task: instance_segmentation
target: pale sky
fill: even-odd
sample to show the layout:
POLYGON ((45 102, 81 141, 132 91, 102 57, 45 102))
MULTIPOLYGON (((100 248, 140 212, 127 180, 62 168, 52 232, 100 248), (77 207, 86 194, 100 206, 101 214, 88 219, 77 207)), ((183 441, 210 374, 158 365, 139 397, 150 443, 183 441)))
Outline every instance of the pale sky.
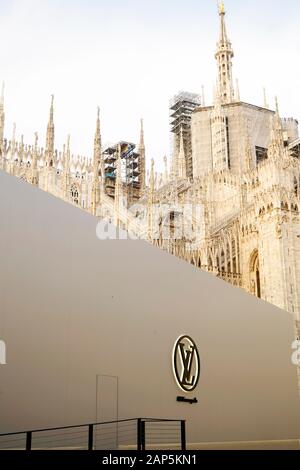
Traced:
MULTIPOLYGON (((155 158, 159 167, 164 154, 170 155, 169 110, 169 99, 180 90, 201 93, 201 85, 205 85, 207 105, 211 102, 213 84, 216 78, 215 49, 219 34, 219 20, 215 0, 167 0, 160 1, 112 0, 0 0, 0 79, 6 82, 5 101, 6 119, 5 136, 10 139, 14 120, 17 125, 17 136, 24 134, 25 143, 32 143, 34 131, 39 131, 40 144, 44 146, 51 94, 55 94, 56 147, 60 149, 70 132, 73 153, 92 157, 97 104, 101 107, 102 140, 104 144, 122 140, 137 142, 139 138, 139 119, 144 118, 147 159, 155 158)), ((244 2, 240 0, 227 0, 225 4, 228 35, 232 41, 235 54, 234 63, 234 77, 240 80, 241 100, 259 105, 263 104, 263 85, 267 88, 270 104, 274 103, 274 96, 278 94, 281 116, 300 118, 300 96, 298 91, 300 71, 299 58, 300 34, 300 0, 256 0, 244 2)))

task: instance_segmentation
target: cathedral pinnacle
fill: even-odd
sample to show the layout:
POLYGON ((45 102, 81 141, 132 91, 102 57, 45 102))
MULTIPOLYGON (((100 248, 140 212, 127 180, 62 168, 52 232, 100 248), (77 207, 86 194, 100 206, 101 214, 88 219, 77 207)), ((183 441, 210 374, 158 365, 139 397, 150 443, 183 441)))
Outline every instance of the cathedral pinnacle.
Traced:
POLYGON ((276 113, 279 117, 279 107, 278 98, 276 95, 275 100, 276 113))
POLYGON ((51 95, 51 100, 50 115, 50 122, 53 123, 54 117, 54 95, 51 95))
POLYGON ((283 131, 282 124, 279 112, 278 100, 276 96, 275 101, 276 109, 275 114, 270 117, 271 121, 270 125, 271 129, 271 140, 270 145, 268 151, 269 158, 280 158, 284 149, 285 151, 284 144, 283 131))
POLYGON ((97 110, 97 115, 96 126, 96 130, 95 139, 99 139, 100 135, 100 108, 98 105, 97 110))
POLYGON ((33 154, 32 169, 34 172, 37 168, 38 150, 38 132, 35 132, 34 135, 34 145, 33 154))
POLYGON ((151 163, 150 180, 149 184, 150 188, 150 192, 152 192, 153 194, 155 187, 155 164, 154 159, 151 159, 151 163))
POLYGON ((144 140, 144 130, 143 119, 141 119, 141 123, 140 138, 140 142, 139 147, 140 145, 140 150, 145 147, 144 140))
POLYGON ((222 1, 219 5, 219 15, 221 19, 220 39, 220 43, 221 42, 224 44, 228 41, 226 28, 225 19, 225 7, 223 2, 222 1))
POLYGON ((267 96, 266 89, 264 86, 263 91, 264 103, 264 107, 267 109, 269 109, 269 105, 267 100, 267 96))
MULTIPOLYGON (((50 113, 49 120, 47 128, 46 143, 46 167, 50 167, 54 166, 54 131, 55 133, 54 126, 54 95, 51 95, 51 100, 50 113)), ((48 174, 47 177, 48 179, 48 174)))
POLYGON ((32 156, 31 176, 30 181, 32 185, 38 186, 39 177, 38 172, 38 132, 35 132, 34 135, 34 144, 32 156))
POLYGON ((100 202, 100 188, 99 175, 100 171, 103 180, 103 170, 101 169, 102 153, 101 137, 100 122, 100 108, 98 105, 97 109, 97 113, 96 126, 94 141, 93 167, 93 178, 92 195, 92 199, 91 203, 93 216, 97 214, 97 208, 100 202))
POLYGON ((68 170, 69 172, 70 159, 71 159, 70 142, 70 135, 67 136, 67 141, 66 158, 66 163, 65 161, 66 167, 68 170))
POLYGON ((282 134, 282 125, 280 116, 279 107, 278 98, 276 95, 275 100, 275 120, 277 128, 277 129, 281 131, 282 134))
POLYGON ((217 61, 218 67, 218 90, 220 94, 222 104, 233 102, 234 98, 234 92, 232 72, 232 59, 234 56, 234 54, 231 43, 227 35, 225 20, 225 8, 223 2, 219 4, 220 28, 220 36, 219 41, 217 44, 217 51, 215 57, 217 61))

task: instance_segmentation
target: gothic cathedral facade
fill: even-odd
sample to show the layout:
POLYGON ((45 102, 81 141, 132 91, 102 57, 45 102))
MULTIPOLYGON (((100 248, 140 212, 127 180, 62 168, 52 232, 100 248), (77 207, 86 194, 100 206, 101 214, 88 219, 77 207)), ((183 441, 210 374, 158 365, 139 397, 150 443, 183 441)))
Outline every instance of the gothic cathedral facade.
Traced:
POLYGON ((0 168, 32 184, 88 211, 102 219, 107 218, 111 221, 192 264, 213 274, 295 315, 298 337, 300 333, 300 140, 298 136, 298 123, 294 118, 284 119, 280 118, 278 102, 272 111, 265 101, 262 107, 243 102, 240 97, 238 83, 234 84, 232 69, 233 49, 226 30, 224 4, 219 10, 220 24, 220 35, 215 56, 218 71, 213 104, 207 107, 202 99, 193 100, 190 95, 183 93, 172 108, 174 142, 171 169, 165 160, 165 169, 160 174, 155 173, 153 160, 148 175, 146 169, 143 122, 138 147, 129 142, 120 142, 106 149, 102 149, 99 109, 97 119, 93 159, 74 157, 70 149, 70 137, 61 152, 55 151, 54 104, 52 97, 45 149, 39 146, 37 133, 33 145, 25 145, 22 138, 16 142, 15 127, 10 142, 4 138, 4 125, 5 121, 3 92, 0 107, 0 168), (190 230, 182 235, 178 234, 189 218, 190 230), (189 215, 185 214, 185 206, 190 208, 189 215), (169 230, 164 232, 166 224, 169 230))

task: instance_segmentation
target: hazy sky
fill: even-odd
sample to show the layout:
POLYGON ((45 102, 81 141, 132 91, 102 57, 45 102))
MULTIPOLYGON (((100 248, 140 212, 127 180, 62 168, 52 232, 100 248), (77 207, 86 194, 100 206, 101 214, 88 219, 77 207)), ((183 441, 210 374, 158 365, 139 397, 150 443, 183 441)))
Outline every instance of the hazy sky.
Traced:
MULTIPOLYGON (((168 110, 169 98, 180 89, 200 93, 202 83, 205 87, 207 102, 211 101, 213 83, 216 77, 215 48, 219 33, 219 20, 215 0, 148 0, 0 0, 0 79, 6 81, 6 124, 5 135, 10 139, 13 121, 17 122, 17 135, 23 133, 26 142, 32 143, 34 132, 38 130, 42 146, 44 142, 51 94, 55 95, 56 146, 60 148, 70 132, 73 153, 92 156, 97 104, 101 106, 102 136, 104 144, 122 139, 136 142, 139 137, 139 118, 144 117, 147 157, 160 161, 164 154, 170 154, 169 114, 168 110)), ((266 85, 271 104, 276 93, 279 97, 281 115, 300 117, 300 99, 298 89, 300 72, 299 59, 300 33, 300 0, 255 0, 251 1, 227 0, 225 4, 227 12, 227 29, 235 51, 234 76, 239 79, 242 100, 261 105, 263 101, 262 87, 266 85)))

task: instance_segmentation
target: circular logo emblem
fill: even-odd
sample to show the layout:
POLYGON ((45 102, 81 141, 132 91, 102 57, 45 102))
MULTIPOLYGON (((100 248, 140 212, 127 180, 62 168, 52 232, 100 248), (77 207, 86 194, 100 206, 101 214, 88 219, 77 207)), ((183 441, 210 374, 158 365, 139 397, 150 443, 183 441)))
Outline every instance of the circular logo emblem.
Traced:
POLYGON ((200 359, 198 350, 196 345, 192 338, 187 335, 182 336, 176 341, 173 352, 173 369, 175 378, 178 385, 183 391, 188 392, 192 392, 197 386, 199 381, 200 375, 200 359))

